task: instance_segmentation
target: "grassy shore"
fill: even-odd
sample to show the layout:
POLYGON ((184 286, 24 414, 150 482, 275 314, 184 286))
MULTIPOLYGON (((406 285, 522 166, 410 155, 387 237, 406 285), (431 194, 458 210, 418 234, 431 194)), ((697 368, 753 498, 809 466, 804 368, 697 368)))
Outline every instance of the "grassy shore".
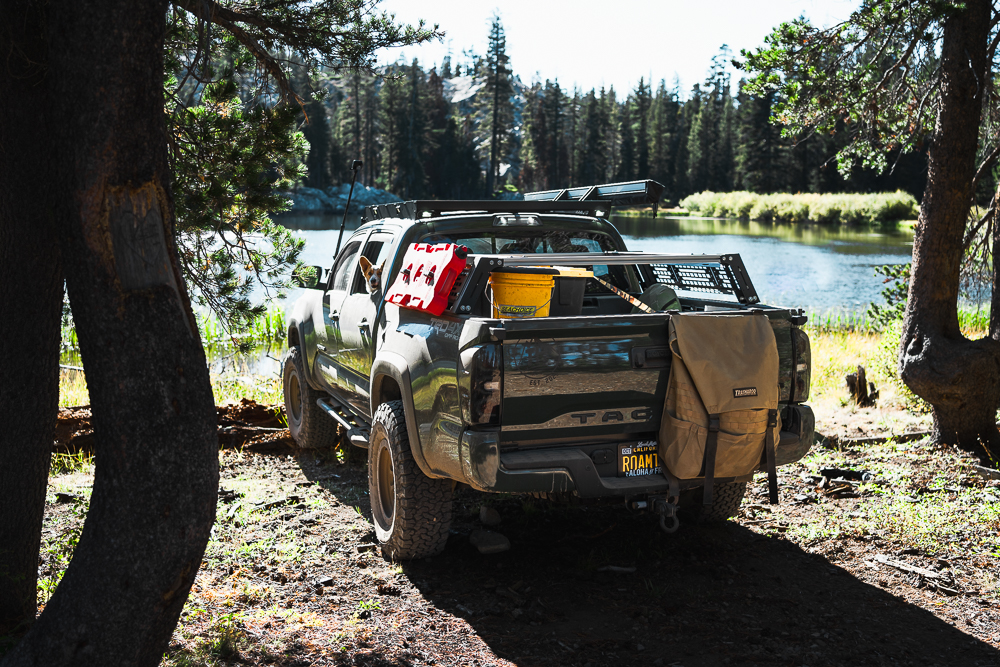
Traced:
MULTIPOLYGON (((280 376, 254 372, 249 359, 266 355, 279 360, 284 349, 284 341, 287 328, 284 311, 273 304, 267 311, 252 320, 246 331, 238 335, 229 334, 215 317, 200 314, 197 319, 206 354, 210 363, 225 359, 228 371, 211 373, 213 391, 217 405, 238 402, 244 398, 268 405, 274 405, 283 402, 280 376), (241 354, 241 349, 251 348, 249 355, 241 354)), ((64 326, 62 332, 62 365, 60 375, 59 407, 68 407, 89 405, 89 395, 80 357, 75 329, 71 326, 64 326)))
POLYGON ((717 193, 707 191, 691 195, 680 202, 682 208, 709 217, 723 217, 767 221, 800 223, 807 222, 826 224, 878 224, 916 218, 919 206, 913 196, 903 192, 864 194, 815 194, 811 193, 789 194, 761 194, 746 192, 717 193))

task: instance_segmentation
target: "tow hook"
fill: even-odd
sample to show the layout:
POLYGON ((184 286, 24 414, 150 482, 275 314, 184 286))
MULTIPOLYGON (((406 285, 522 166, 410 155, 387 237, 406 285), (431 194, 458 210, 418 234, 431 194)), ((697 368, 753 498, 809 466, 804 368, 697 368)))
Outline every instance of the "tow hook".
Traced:
POLYGON ((652 511, 656 514, 660 516, 660 527, 665 533, 672 534, 678 530, 680 523, 676 513, 678 508, 677 501, 679 499, 673 497, 667 498, 659 497, 661 498, 650 499, 652 506, 652 511))

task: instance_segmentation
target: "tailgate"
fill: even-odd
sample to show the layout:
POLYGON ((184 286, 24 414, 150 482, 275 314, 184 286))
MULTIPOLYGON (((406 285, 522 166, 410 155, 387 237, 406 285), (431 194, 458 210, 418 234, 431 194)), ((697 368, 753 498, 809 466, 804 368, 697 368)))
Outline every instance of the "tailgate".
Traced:
MULTIPOLYGON (((501 441, 507 445, 527 446, 629 440, 642 436, 655 437, 661 418, 671 360, 667 339, 667 313, 586 317, 513 319, 504 321, 501 441)), ((785 311, 775 310, 767 312, 776 336, 779 358, 779 400, 784 403, 790 400, 793 349, 792 328, 785 311)))
POLYGON ((552 444, 609 441, 655 433, 658 428, 667 385, 670 357, 667 341, 667 313, 584 317, 513 319, 504 321, 501 441, 508 445, 552 444))

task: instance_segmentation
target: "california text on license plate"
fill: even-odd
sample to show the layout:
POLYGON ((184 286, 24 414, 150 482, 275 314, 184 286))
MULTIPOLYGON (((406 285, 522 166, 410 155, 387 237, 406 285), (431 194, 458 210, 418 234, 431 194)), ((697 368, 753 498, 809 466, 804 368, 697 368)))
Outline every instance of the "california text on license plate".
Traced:
POLYGON ((635 477, 662 473, 657 451, 657 441, 647 441, 642 442, 619 445, 618 470, 618 476, 635 477))

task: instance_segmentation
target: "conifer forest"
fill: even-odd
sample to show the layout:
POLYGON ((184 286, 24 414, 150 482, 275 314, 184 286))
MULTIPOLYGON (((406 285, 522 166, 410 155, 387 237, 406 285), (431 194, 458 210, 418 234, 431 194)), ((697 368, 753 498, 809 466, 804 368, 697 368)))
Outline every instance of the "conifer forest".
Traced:
MULTIPOLYGON (((689 194, 705 191, 794 192, 877 192, 904 190, 920 200, 926 176, 925 154, 887 155, 891 168, 881 174, 865 169, 839 169, 834 155, 851 139, 849 126, 832 133, 783 136, 781 127, 770 121, 777 94, 749 95, 745 80, 733 81, 730 50, 724 46, 706 67, 705 80, 684 91, 677 79, 640 80, 633 90, 570 88, 539 73, 526 83, 506 54, 503 26, 496 18, 490 30, 487 54, 467 52, 432 66, 418 62, 397 62, 374 71, 356 70, 324 71, 296 82, 305 104, 301 127, 309 146, 304 185, 321 189, 350 180, 349 164, 353 158, 365 161, 357 180, 407 198, 479 198, 501 190, 525 192, 597 183, 652 178, 666 185, 665 203, 674 205, 689 194)), ((654 63, 652 68, 670 72, 671 63, 654 63)))

